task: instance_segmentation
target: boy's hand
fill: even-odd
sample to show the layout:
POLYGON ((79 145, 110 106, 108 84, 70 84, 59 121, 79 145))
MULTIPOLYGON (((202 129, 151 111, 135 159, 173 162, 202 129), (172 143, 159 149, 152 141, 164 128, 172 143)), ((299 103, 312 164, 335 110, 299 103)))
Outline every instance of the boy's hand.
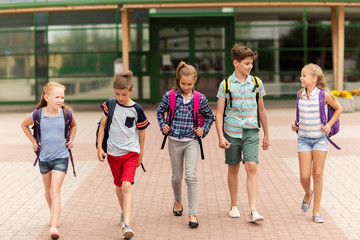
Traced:
POLYGON ((141 152, 138 157, 138 162, 137 167, 139 167, 140 166, 142 162, 143 155, 141 152))
POLYGON ((72 149, 73 147, 73 142, 70 138, 68 142, 65 142, 65 146, 66 145, 68 149, 72 149))
POLYGON ((223 138, 219 139, 219 147, 223 149, 228 149, 230 147, 231 143, 228 142, 225 138, 226 137, 221 137, 223 138))
POLYGON ((297 123, 293 123, 291 127, 292 128, 292 132, 293 130, 294 132, 298 130, 299 128, 299 124, 297 123))
POLYGON ((262 148, 263 150, 267 150, 270 145, 269 140, 270 139, 266 136, 264 136, 263 141, 262 148))
POLYGON ((200 127, 198 127, 194 129, 195 134, 199 137, 202 137, 204 133, 203 129, 200 127))
POLYGON ((100 162, 104 162, 106 155, 102 148, 100 147, 98 150, 97 156, 98 154, 98 159, 100 162))
POLYGON ((171 131, 171 127, 167 124, 166 124, 163 129, 163 133, 166 134, 167 134, 171 131))

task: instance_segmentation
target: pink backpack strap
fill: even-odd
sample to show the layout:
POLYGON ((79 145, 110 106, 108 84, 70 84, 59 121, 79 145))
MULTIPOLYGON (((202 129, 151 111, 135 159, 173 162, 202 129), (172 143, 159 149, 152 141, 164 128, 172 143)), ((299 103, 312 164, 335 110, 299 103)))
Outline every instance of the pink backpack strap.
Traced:
POLYGON ((195 127, 198 127, 199 125, 199 119, 200 117, 199 108, 201 96, 201 93, 195 90, 194 91, 194 102, 193 113, 195 125, 195 127), (196 121, 197 119, 197 123, 196 121))
POLYGON ((167 123, 171 123, 173 119, 174 115, 176 99, 176 92, 173 88, 170 92, 170 105, 166 120, 167 123))

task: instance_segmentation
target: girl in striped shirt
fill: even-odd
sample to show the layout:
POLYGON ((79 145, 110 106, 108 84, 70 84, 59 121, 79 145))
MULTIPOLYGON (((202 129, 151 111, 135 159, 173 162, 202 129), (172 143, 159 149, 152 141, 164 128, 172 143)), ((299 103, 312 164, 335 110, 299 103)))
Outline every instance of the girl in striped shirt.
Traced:
POLYGON ((323 72, 319 66, 315 64, 309 64, 304 66, 301 72, 300 82, 303 88, 297 93, 300 98, 298 103, 299 111, 299 124, 292 123, 292 131, 298 131, 298 153, 300 173, 300 181, 305 193, 301 207, 305 213, 310 207, 312 198, 314 198, 313 211, 313 220, 317 223, 324 223, 324 218, 320 215, 319 210, 323 187, 323 173, 329 144, 326 135, 330 133, 331 127, 340 116, 342 109, 340 105, 328 89, 325 81, 323 72), (325 89, 325 110, 329 104, 335 111, 333 116, 325 126, 321 122, 319 108, 319 93, 321 89, 325 89), (311 174, 314 182, 313 190, 311 190, 311 174))

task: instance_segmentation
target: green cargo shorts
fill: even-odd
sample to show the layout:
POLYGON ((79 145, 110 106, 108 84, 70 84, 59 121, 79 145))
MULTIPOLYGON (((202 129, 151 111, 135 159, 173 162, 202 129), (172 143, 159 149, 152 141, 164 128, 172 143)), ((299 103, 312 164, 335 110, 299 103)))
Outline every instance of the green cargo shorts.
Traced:
POLYGON ((229 148, 225 150, 225 163, 231 165, 236 165, 242 161, 243 162, 249 161, 258 163, 259 143, 259 130, 255 129, 243 129, 243 133, 242 138, 234 138, 224 133, 224 136, 231 144, 229 148))

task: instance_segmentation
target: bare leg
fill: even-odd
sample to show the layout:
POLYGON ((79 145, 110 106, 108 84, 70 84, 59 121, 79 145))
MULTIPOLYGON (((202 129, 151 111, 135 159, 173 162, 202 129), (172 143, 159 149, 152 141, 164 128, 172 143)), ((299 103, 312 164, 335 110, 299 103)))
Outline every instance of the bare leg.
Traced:
POLYGON ((312 161, 313 155, 312 157, 312 152, 308 151, 306 152, 299 152, 298 154, 299 160, 300 180, 302 186, 306 194, 306 196, 304 200, 306 203, 310 203, 311 197, 311 171, 312 161))
POLYGON ((230 194, 231 202, 231 206, 236 205, 238 205, 238 186, 239 178, 238 176, 240 167, 240 163, 236 165, 228 165, 228 185, 230 194))
POLYGON ((55 170, 51 170, 51 189, 50 193, 51 199, 51 218, 52 222, 51 223, 51 227, 57 228, 59 223, 61 208, 61 200, 60 196, 62 184, 66 174, 67 173, 55 170))
POLYGON ((320 205, 323 187, 323 173, 326 160, 327 152, 325 151, 313 151, 313 172, 314 192, 314 197, 313 212, 313 216, 317 216, 320 215, 319 212, 320 205))
POLYGON ((247 183, 247 188, 249 204, 249 208, 250 212, 254 210, 256 210, 257 200, 258 183, 257 168, 257 164, 256 162, 252 162, 248 161, 250 162, 245 162, 245 167, 247 175, 247 180, 246 185, 247 183))
POLYGON ((124 215, 124 223, 130 226, 131 218, 133 203, 133 199, 132 186, 131 182, 125 181, 123 181, 122 184, 121 188, 122 198, 122 207, 124 215))

